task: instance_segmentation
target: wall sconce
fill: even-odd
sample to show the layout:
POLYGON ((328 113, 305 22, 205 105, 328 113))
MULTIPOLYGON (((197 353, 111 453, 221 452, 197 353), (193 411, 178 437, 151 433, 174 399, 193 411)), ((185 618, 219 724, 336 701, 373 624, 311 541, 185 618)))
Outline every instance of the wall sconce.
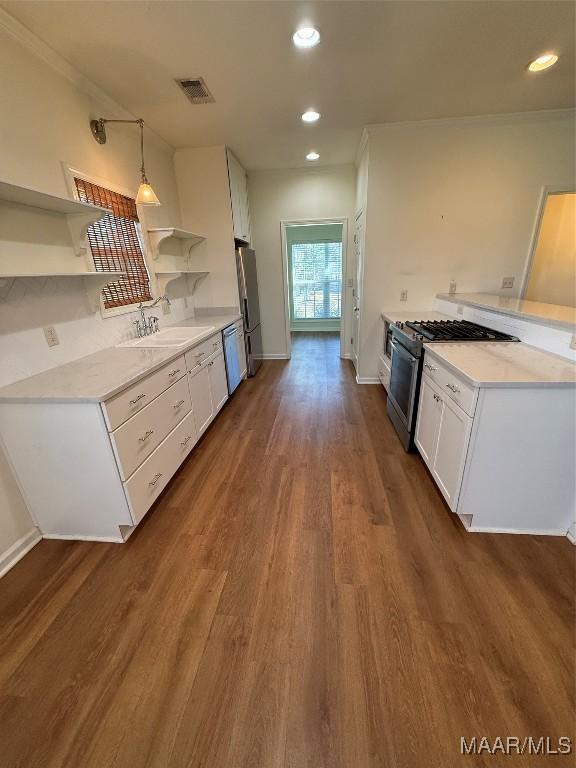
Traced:
POLYGON ((158 206, 161 204, 146 176, 144 157, 144 123, 143 119, 128 120, 120 120, 99 118, 90 121, 91 132, 96 141, 101 144, 106 144, 107 138, 105 125, 108 123, 125 123, 138 124, 140 128, 141 168, 141 183, 138 189, 136 200, 136 204, 158 206))

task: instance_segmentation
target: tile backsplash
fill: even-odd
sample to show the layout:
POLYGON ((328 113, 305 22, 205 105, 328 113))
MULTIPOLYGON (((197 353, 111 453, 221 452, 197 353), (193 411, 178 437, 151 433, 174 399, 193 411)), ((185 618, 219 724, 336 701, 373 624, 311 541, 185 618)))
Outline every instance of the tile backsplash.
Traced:
MULTIPOLYGON (((137 314, 131 313, 105 318, 91 307, 82 279, 67 277, 39 277, 13 280, 0 280, 0 386, 19 380, 119 343, 135 336, 134 322, 137 314), (48 347, 43 330, 45 326, 54 326, 59 340, 58 346, 48 347)), ((186 294, 186 289, 180 288, 180 292, 170 296, 171 313, 165 316, 160 305, 151 312, 160 318, 160 327, 174 324, 195 314, 192 296, 186 294)))

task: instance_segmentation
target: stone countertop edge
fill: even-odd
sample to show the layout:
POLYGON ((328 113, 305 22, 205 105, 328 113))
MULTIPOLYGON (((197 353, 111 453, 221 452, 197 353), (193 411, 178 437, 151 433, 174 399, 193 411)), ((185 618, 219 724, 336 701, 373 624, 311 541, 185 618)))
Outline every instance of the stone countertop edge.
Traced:
MULTIPOLYGON (((240 312, 227 315, 221 315, 209 317, 205 315, 185 320, 168 327, 184 327, 204 326, 209 319, 214 329, 194 339, 190 343, 178 348, 155 348, 109 347, 65 364, 37 373, 30 377, 13 382, 0 388, 0 404, 14 403, 100 403, 110 399, 121 392, 184 354, 188 351, 233 323, 241 319, 240 312), (95 395, 77 394, 56 395, 44 394, 18 394, 19 384, 23 389, 26 382, 30 382, 39 377, 57 376, 59 371, 75 364, 79 364, 91 357, 98 356, 104 356, 108 353, 125 351, 129 354, 135 350, 140 351, 146 349, 159 355, 159 359, 142 368, 139 372, 120 381, 111 388, 95 395)), ((110 364, 118 365, 118 360, 113 360, 110 364)))
MULTIPOLYGON (((459 368, 442 356, 441 351, 443 344, 430 342, 424 344, 424 349, 438 359, 444 366, 452 371, 456 375, 464 379, 475 388, 536 388, 540 389, 549 388, 576 388, 576 381, 561 382, 547 381, 480 381, 473 378, 464 370, 459 368)), ((521 342, 518 344, 528 348, 549 355, 554 358, 564 361, 564 358, 541 350, 530 345, 521 342)), ((465 342, 461 344, 464 346, 465 342)))

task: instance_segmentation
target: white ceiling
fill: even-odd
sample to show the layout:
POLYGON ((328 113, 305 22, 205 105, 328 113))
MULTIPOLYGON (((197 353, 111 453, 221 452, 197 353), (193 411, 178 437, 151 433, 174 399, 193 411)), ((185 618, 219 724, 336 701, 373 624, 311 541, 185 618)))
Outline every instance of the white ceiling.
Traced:
POLYGON ((314 148, 321 154, 320 164, 348 163, 354 159, 362 126, 370 123, 570 107, 574 105, 574 3, 553 1, 413 2, 277 2, 223 2, 121 1, 47 2, 0 2, 9 12, 132 113, 143 118, 148 125, 174 147, 228 144, 249 170, 305 166, 304 154, 314 148), (203 75, 217 103, 193 106, 174 83, 174 78, 203 75), (291 42, 292 32, 303 22, 311 22, 321 30, 321 44, 308 51, 296 51, 291 42), (548 49, 562 56, 555 68, 537 75, 526 72, 527 62, 548 49), (299 115, 310 106, 323 114, 316 125, 302 125, 299 115))

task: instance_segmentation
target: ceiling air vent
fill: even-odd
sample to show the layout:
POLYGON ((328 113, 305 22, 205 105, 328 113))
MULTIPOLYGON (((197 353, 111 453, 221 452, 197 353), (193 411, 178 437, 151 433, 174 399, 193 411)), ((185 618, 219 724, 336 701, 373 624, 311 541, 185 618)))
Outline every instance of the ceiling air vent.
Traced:
POLYGON ((200 104, 211 103, 216 101, 208 89, 203 78, 199 77, 180 79, 176 81, 180 86, 190 101, 194 104, 200 104))

